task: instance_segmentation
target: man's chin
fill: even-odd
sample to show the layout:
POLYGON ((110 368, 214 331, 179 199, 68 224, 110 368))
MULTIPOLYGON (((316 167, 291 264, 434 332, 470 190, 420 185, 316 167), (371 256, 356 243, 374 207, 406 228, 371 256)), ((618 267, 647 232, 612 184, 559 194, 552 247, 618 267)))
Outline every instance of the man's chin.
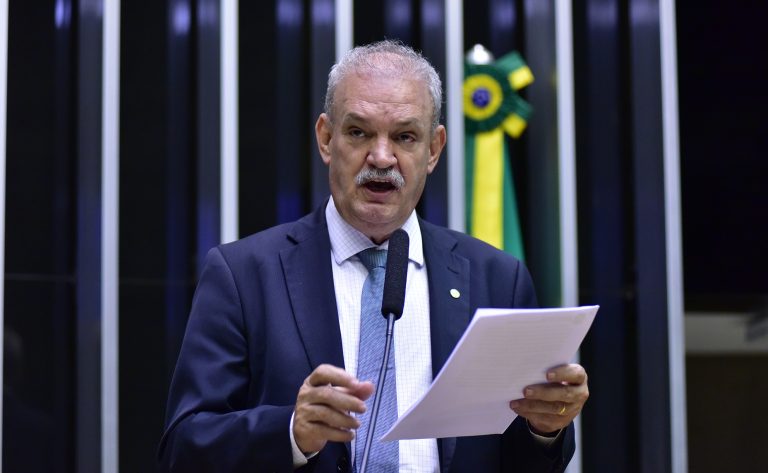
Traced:
POLYGON ((397 213, 399 206, 376 203, 366 203, 366 204, 358 206, 355 217, 356 224, 354 226, 359 230, 369 236, 375 236, 379 238, 383 235, 387 235, 403 225, 407 216, 404 218, 397 213))

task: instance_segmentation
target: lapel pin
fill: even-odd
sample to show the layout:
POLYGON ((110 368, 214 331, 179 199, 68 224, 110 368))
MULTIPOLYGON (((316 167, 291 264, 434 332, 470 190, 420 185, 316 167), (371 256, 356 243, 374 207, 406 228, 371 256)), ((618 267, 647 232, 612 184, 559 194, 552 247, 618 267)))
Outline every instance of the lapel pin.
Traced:
POLYGON ((456 289, 454 288, 450 290, 450 294, 454 299, 458 299, 460 296, 460 292, 456 289))

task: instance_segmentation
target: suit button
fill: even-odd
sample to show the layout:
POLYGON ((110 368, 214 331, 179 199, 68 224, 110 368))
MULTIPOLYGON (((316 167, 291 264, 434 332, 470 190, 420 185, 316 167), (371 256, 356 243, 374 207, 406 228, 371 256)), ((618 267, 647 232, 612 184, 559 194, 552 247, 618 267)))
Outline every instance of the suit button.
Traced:
POLYGON ((337 461, 337 471, 340 473, 344 473, 349 472, 349 461, 346 455, 339 457, 337 461))

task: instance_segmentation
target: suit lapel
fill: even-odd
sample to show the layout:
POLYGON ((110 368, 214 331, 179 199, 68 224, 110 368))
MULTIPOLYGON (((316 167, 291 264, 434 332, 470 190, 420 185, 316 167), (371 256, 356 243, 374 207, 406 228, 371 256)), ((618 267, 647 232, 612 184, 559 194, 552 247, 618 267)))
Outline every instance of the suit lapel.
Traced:
POLYGON ((324 215, 325 206, 321 206, 318 210, 297 222, 288 234, 288 238, 295 242, 294 246, 280 251, 280 257, 296 324, 312 369, 323 363, 329 363, 340 367, 344 366, 342 345, 330 259, 330 243, 324 215))
MULTIPOLYGON (((435 378, 465 330, 471 318, 469 301, 470 295, 470 266, 468 260, 454 251, 457 241, 446 231, 420 220, 425 258, 427 266, 429 284, 430 326, 433 378, 435 378)), ((448 471, 454 453, 456 442, 456 438, 445 438, 439 440, 440 459, 441 471, 448 471)))

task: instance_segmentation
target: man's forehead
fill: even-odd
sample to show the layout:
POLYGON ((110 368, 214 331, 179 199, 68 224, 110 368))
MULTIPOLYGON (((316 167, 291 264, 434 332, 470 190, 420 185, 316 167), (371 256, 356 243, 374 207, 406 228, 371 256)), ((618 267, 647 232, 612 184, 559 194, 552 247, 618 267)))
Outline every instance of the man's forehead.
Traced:
MULTIPOLYGON (((422 127, 426 125, 425 121, 425 117, 420 108, 415 110, 415 107, 412 113, 399 116, 395 116, 391 117, 391 125, 398 127, 422 127)), ((368 114, 366 113, 360 113, 353 110, 346 110, 341 117, 341 123, 344 124, 367 123, 382 117, 375 113, 368 114)))
POLYGON ((385 104, 397 109, 410 112, 413 116, 407 119, 419 120, 423 114, 430 115, 432 106, 428 87, 424 82, 410 77, 354 73, 346 77, 339 83, 336 94, 335 107, 340 117, 346 118, 349 114, 350 118, 365 119, 368 110, 374 111, 378 105, 385 104))
POLYGON ((379 85, 388 88, 396 88, 400 89, 405 88, 429 94, 428 84, 423 80, 411 74, 398 73, 397 71, 383 70, 367 70, 363 69, 352 72, 340 80, 338 88, 343 89, 352 89, 357 90, 369 88, 364 86, 370 86, 379 85))

